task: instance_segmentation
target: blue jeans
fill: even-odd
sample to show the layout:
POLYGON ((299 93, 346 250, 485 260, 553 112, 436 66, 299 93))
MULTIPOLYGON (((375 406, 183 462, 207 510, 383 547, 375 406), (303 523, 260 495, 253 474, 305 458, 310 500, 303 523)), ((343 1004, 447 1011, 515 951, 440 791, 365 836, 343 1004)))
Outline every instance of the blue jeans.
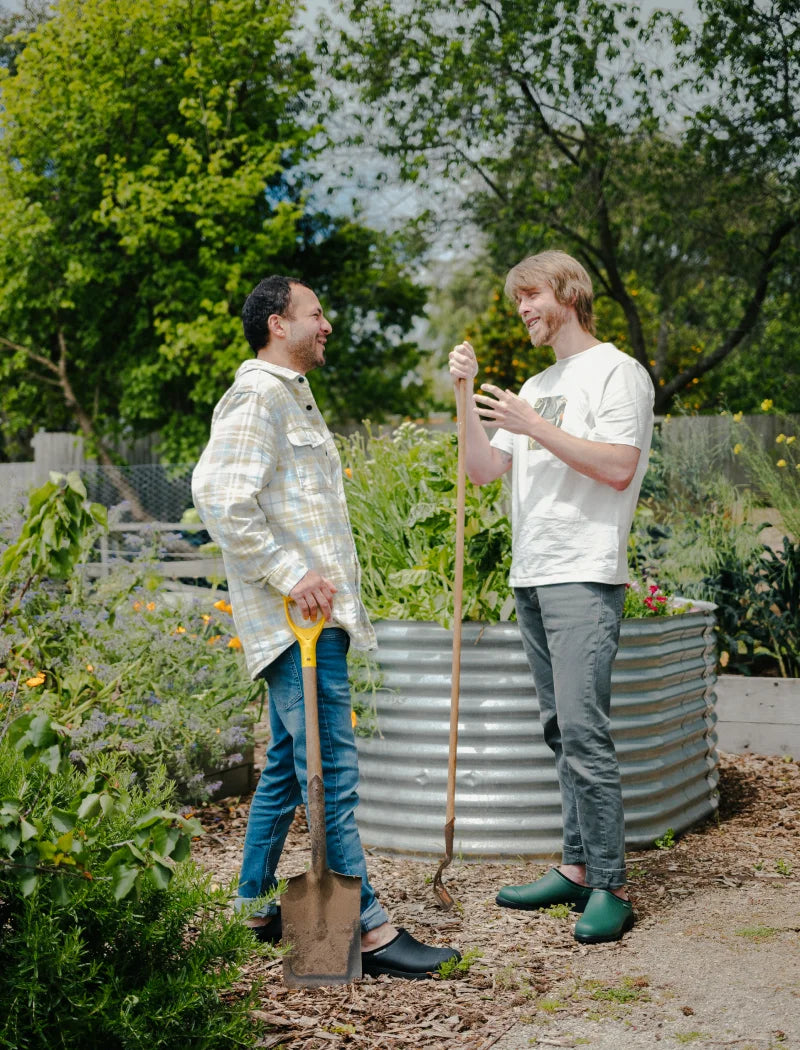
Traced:
POLYGON ((610 889, 624 885, 626 878, 624 847, 624 819, 618 762, 610 730, 611 670, 618 646, 625 586, 593 583, 565 583, 515 589, 516 608, 525 652, 534 677, 545 741, 554 753, 562 801, 563 829, 563 864, 586 865, 586 883, 593 888, 610 889))
MULTIPOLYGON (((252 800, 245 840, 236 911, 267 892, 276 885, 275 872, 297 805, 307 800, 305 721, 299 645, 295 642, 261 673, 269 686, 269 713, 271 738, 263 771, 252 800)), ((325 802, 328 864, 333 871, 361 877, 361 930, 368 931, 388 921, 388 916, 378 901, 367 877, 366 862, 355 819, 358 781, 357 753, 351 718, 351 701, 346 659, 350 636, 340 628, 323 629, 316 646, 319 721, 325 802)), ((265 916, 276 911, 272 903, 251 914, 265 916)))

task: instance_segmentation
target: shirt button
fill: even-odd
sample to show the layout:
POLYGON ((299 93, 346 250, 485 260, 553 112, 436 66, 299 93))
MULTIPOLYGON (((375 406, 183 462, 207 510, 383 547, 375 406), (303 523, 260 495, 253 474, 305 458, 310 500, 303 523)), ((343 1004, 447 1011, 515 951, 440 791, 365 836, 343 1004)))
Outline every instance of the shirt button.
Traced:
POLYGON ((309 404, 309 405, 306 406, 307 410, 311 411, 313 406, 309 404))
POLYGON ((305 380, 303 376, 299 376, 298 378, 298 382, 302 384, 305 380))

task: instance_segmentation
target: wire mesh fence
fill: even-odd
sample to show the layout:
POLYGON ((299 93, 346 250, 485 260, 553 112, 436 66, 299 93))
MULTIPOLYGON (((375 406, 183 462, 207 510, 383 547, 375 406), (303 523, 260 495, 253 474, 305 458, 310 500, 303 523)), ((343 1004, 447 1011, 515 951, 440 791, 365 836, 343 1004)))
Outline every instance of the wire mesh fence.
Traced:
POLYGON ((180 522, 185 511, 192 507, 191 476, 194 464, 187 464, 167 466, 160 464, 144 464, 129 466, 84 465, 79 470, 91 500, 113 509, 115 522, 131 521, 173 523, 180 522))

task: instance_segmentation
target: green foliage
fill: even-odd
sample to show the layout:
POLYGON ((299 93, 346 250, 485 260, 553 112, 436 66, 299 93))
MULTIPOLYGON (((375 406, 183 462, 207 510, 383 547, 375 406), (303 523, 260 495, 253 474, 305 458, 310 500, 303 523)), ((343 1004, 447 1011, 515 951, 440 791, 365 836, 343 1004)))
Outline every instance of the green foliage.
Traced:
POLYGON ((676 844, 675 834, 674 829, 668 828, 664 834, 654 840, 655 847, 660 850, 668 850, 673 848, 676 844))
POLYGON ((81 1046, 120 1050, 144 1045, 173 1050, 253 1046, 256 1034, 249 1016, 251 997, 230 994, 253 940, 242 924, 227 915, 228 887, 217 887, 188 860, 189 839, 201 831, 196 821, 169 811, 169 793, 162 777, 146 795, 114 761, 106 759, 81 772, 67 760, 68 734, 44 715, 35 715, 14 722, 0 734, 0 782, 3 786, 0 821, 0 1047, 16 1050, 81 1046))
MULTIPOLYGON (((777 414, 783 425, 783 431, 777 435, 774 448, 768 451, 748 426, 741 422, 741 412, 731 418, 731 434, 730 439, 739 460, 748 472, 748 479, 753 490, 766 506, 773 508, 778 512, 786 529, 796 540, 800 541, 800 446, 791 421, 777 414)), ((762 401, 762 406, 772 407, 772 400, 762 401)))
POLYGON ((460 978, 468 974, 473 965, 482 957, 481 950, 474 948, 470 948, 463 952, 462 957, 457 960, 454 958, 447 960, 440 965, 438 971, 440 977, 444 980, 450 980, 460 978))
POLYGON ((100 753, 122 753, 131 769, 146 783, 163 766, 174 780, 183 799, 194 801, 205 799, 217 786, 206 773, 239 764, 252 741, 253 702, 264 699, 264 683, 249 684, 232 622, 230 605, 210 592, 207 611, 175 597, 151 571, 146 556, 102 578, 89 590, 73 560, 85 555, 104 515, 87 503, 79 478, 52 481, 33 494, 21 537, 1 557, 7 574, 2 587, 13 596, 0 623, 0 711, 53 716, 69 732, 75 760, 83 762, 100 753))
MULTIPOLYGON (((767 302, 771 319, 782 316, 797 270, 800 222, 797 171, 798 122, 793 100, 797 96, 800 34, 791 0, 746 10, 738 0, 705 0, 696 24, 659 12, 647 21, 622 0, 547 0, 532 10, 511 0, 466 0, 455 9, 445 0, 422 0, 402 7, 385 0, 343 0, 338 6, 351 20, 333 51, 330 71, 365 104, 355 142, 368 141, 397 160, 403 179, 441 186, 443 195, 462 194, 462 207, 485 240, 491 267, 498 274, 531 250, 560 246, 579 257, 594 278, 603 334, 633 354, 653 375, 660 412, 683 390, 699 405, 720 393, 713 383, 704 391, 704 381, 758 332, 760 312, 767 302), (692 114, 678 124, 675 113, 692 114)), ((459 224, 453 246, 464 237, 459 224)), ((796 347, 783 344, 796 361, 796 347)))
MULTIPOLYGON (((414 619, 452 625, 457 447, 454 435, 428 433, 412 424, 404 424, 391 435, 356 434, 339 442, 346 479, 346 492, 353 531, 362 568, 362 594, 371 616, 381 619, 414 619)), ((495 620, 508 618, 513 607, 507 581, 511 555, 510 528, 502 480, 480 489, 467 485, 466 504, 463 616, 468 620, 495 620)))
POLYGON ((47 21, 16 40, 12 68, 0 71, 3 104, 0 113, 0 414, 12 454, 35 428, 80 429, 92 443, 133 431, 163 433, 162 453, 170 462, 188 462, 203 444, 212 407, 249 351, 243 341, 239 317, 244 298, 260 278, 274 271, 326 277, 319 287, 336 332, 330 359, 340 355, 340 368, 324 381, 323 404, 344 419, 359 418, 367 405, 393 411, 401 400, 400 381, 419 359, 406 334, 424 299, 412 284, 401 244, 350 221, 334 219, 311 204, 312 179, 306 174, 320 139, 312 60, 293 41, 296 0, 62 0, 47 21))
MULTIPOLYGON (((688 430, 681 438, 663 442, 659 467, 662 483, 637 511, 632 539, 633 560, 643 574, 651 574, 681 594, 711 601, 717 605, 717 632, 721 667, 728 671, 748 674, 771 673, 792 677, 797 676, 800 645, 800 546, 789 534, 777 547, 764 545, 758 526, 749 523, 758 497, 776 510, 790 534, 800 527, 797 441, 787 421, 772 450, 766 450, 738 413, 723 420, 720 436, 703 438, 688 430), (737 488, 719 476, 721 457, 731 450, 748 472, 751 489, 737 488)), ((765 410, 770 409, 770 400, 762 401, 765 410)))
POLYGON ((20 536, 13 544, 7 547, 0 558, 0 599, 2 603, 0 625, 7 620, 13 610, 6 605, 11 583, 24 565, 27 578, 16 598, 19 600, 35 578, 42 575, 64 580, 72 574, 78 561, 87 552, 87 544, 93 540, 98 527, 107 527, 107 513, 103 506, 88 502, 86 489, 76 471, 65 476, 57 473, 51 473, 49 482, 32 492, 28 501, 26 519, 20 536))
POLYGON ((545 908, 539 910, 555 919, 565 920, 569 919, 572 912, 572 910, 569 904, 553 904, 545 908))
POLYGON ((754 557, 745 563, 729 562, 703 581, 717 603, 718 633, 725 669, 755 675, 774 666, 782 677, 800 677, 800 543, 795 543, 785 537, 781 548, 761 547, 754 557))
MULTIPOLYGON (((191 837, 202 833, 199 824, 158 806, 136 813, 130 792, 121 782, 116 760, 92 767, 80 778, 70 765, 71 740, 68 732, 45 713, 28 713, 13 719, 4 731, 5 744, 21 761, 17 770, 17 798, 9 793, 0 804, 0 862, 25 898, 36 891, 45 876, 57 902, 67 904, 83 880, 107 880, 116 901, 140 892, 146 877, 159 889, 167 889, 177 863, 189 857, 191 837), (126 837, 111 847, 105 845, 105 826, 123 822, 127 829, 126 837)), ((154 791, 159 792, 159 782, 154 779, 154 791)))

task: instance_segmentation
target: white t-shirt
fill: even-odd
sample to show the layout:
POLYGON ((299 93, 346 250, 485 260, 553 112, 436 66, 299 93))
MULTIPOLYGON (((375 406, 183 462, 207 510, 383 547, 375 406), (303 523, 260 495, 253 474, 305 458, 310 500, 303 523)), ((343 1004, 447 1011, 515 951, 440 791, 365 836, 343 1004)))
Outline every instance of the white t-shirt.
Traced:
POLYGON ((519 394, 546 419, 574 436, 594 441, 635 446, 642 450, 632 482, 621 492, 577 472, 531 438, 498 429, 491 445, 512 455, 512 518, 513 552, 510 585, 519 587, 568 582, 595 582, 617 584, 628 582, 627 542, 643 476, 646 472, 653 425, 654 387, 644 367, 609 343, 602 343, 557 362, 525 382, 519 394))

